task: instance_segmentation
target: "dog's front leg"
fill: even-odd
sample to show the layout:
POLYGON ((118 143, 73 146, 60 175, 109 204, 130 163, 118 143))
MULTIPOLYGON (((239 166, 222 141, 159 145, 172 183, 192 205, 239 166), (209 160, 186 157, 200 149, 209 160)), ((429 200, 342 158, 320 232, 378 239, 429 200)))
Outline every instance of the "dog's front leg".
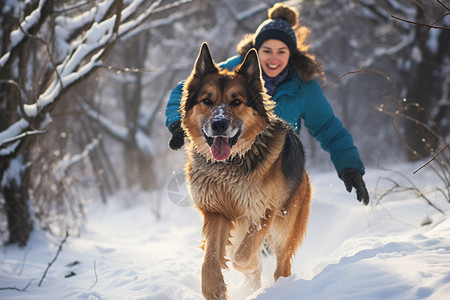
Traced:
POLYGON ((265 213, 265 217, 261 219, 259 223, 251 225, 237 250, 234 254, 233 266, 244 274, 248 282, 255 290, 260 287, 261 268, 260 253, 261 246, 273 221, 273 214, 271 209, 267 209, 265 213))
POLYGON ((251 264, 253 256, 260 251, 261 246, 267 234, 273 220, 273 214, 271 209, 267 209, 265 213, 265 217, 261 219, 258 224, 252 224, 248 230, 245 236, 238 249, 234 255, 234 260, 237 265, 242 269, 247 267, 251 264))
POLYGON ((231 225, 231 221, 221 214, 204 212, 203 234, 205 238, 204 247, 204 259, 202 267, 202 293, 207 300, 223 300, 227 299, 226 287, 223 279, 222 268, 226 268, 225 252, 225 248, 228 242, 231 225))

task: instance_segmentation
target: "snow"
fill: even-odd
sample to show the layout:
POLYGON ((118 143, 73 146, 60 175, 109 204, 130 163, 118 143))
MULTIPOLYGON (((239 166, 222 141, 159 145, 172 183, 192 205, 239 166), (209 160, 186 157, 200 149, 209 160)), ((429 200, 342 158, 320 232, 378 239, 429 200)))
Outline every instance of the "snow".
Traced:
POLYGON ((429 36, 426 42, 426 45, 427 47, 433 55, 437 55, 437 54, 439 50, 439 40, 442 30, 432 29, 430 29, 429 33, 428 31, 429 36))
POLYGON ((261 4, 253 6, 247 10, 238 13, 237 18, 239 20, 245 20, 259 12, 264 10, 268 9, 268 7, 265 3, 261 3, 261 4))
POLYGON ((92 8, 91 11, 95 12, 95 16, 94 20, 97 22, 101 21, 105 16, 114 4, 114 0, 104 0, 106 1, 101 1, 97 6, 96 4, 95 8, 92 8))
POLYGON ((29 125, 29 124, 26 120, 22 119, 20 119, 20 120, 14 123, 7 129, 1 132, 0 133, 0 155, 2 156, 6 156, 14 152, 16 148, 19 144, 19 141, 12 143, 8 145, 9 142, 13 140, 17 137, 21 135, 29 125))
POLYGON ((86 75, 94 68, 102 65, 102 61, 98 59, 103 54, 103 50, 102 50, 92 56, 89 61, 79 68, 78 71, 74 71, 85 57, 89 53, 97 48, 99 44, 95 43, 96 44, 84 44, 76 50, 70 59, 65 63, 60 64, 57 68, 59 76, 52 83, 43 94, 41 94, 38 100, 33 104, 24 104, 24 109, 28 116, 29 117, 36 117, 38 113, 46 107, 52 104, 60 95, 64 87, 69 85, 86 75))
POLYGON ((3 67, 6 63, 8 60, 10 56, 10 52, 8 52, 4 54, 0 59, 0 67, 3 67))
POLYGON ((87 105, 83 105, 83 107, 90 116, 92 118, 96 120, 108 131, 112 133, 113 136, 125 141, 128 139, 128 129, 115 123, 111 120, 105 116, 93 110, 87 105))
POLYGON ((155 146, 153 142, 150 137, 141 130, 137 130, 135 138, 137 142, 139 149, 140 149, 145 153, 149 155, 154 154, 156 153, 155 146))
MULTIPOLYGON (((128 32, 139 25, 143 23, 144 20, 150 16, 154 9, 158 7, 161 3, 163 1, 160 0, 153 2, 143 13, 139 14, 137 18, 136 18, 131 21, 122 23, 119 28, 118 33, 119 31, 119 35, 122 35, 128 32)), ((127 8, 123 10, 122 15, 123 13, 123 19, 126 19, 127 16, 138 7, 141 1, 133 1, 127 8)))
POLYGON ((16 186, 20 186, 21 182, 21 174, 25 168, 24 164, 23 163, 23 157, 24 156, 20 155, 19 156, 11 160, 8 168, 5 172, 2 178, 0 186, 3 188, 6 187, 10 187, 10 182, 14 182, 16 186))
MULTIPOLYGON (((378 47, 373 50, 373 55, 370 56, 360 63, 361 68, 367 67, 373 64, 376 60, 386 56, 392 56, 404 49, 413 45, 415 40, 415 36, 413 31, 411 31, 408 35, 404 35, 401 39, 397 44, 391 47, 378 47)), ((417 57, 415 57, 415 59, 420 59, 417 57)))
POLYGON ((411 58, 417 63, 419 63, 423 60, 423 56, 421 51, 418 46, 414 46, 411 53, 411 58))
POLYGON ((37 24, 41 16, 41 12, 46 2, 46 0, 41 0, 39 3, 38 7, 29 15, 25 17, 25 20, 21 22, 21 24, 19 28, 11 32, 10 36, 11 42, 11 47, 16 47, 23 39, 31 28, 37 24))
MULTIPOLYGON (((224 271, 230 299, 421 299, 446 299, 450 293, 450 218, 438 212, 423 201, 405 193, 379 197, 389 186, 379 178, 388 177, 400 181, 395 172, 369 168, 365 177, 372 198, 369 207, 357 202, 355 194, 348 194, 342 183, 334 173, 310 172, 314 191, 309 225, 306 238, 293 263, 293 276, 273 282, 272 276, 276 260, 270 256, 263 256, 262 289, 250 291, 244 284, 243 276, 235 270, 224 271), (427 218, 432 221, 430 225, 420 226, 427 218)), ((63 238, 48 235, 40 230, 35 230, 27 247, 21 248, 14 245, 4 247, 0 253, 0 288, 13 287, 26 290, 0 289, 0 299, 202 299, 200 288, 200 270, 203 252, 200 248, 202 219, 193 206, 177 205, 169 195, 174 187, 170 186, 159 193, 146 193, 135 190, 124 190, 109 198, 106 206, 95 200, 87 206, 84 226, 79 235, 69 236, 55 262, 49 269, 39 288, 38 285, 49 263, 55 256, 63 238), (156 219, 152 211, 155 202, 160 200, 161 195, 167 195, 162 198, 161 219, 156 219)), ((441 199, 433 189, 440 181, 428 167, 412 175, 417 166, 405 164, 390 167, 410 177, 442 209, 449 213, 450 204, 441 199)), ((179 194, 186 191, 180 187, 179 194)))
POLYGON ((97 41, 101 41, 105 36, 108 40, 110 38, 113 31, 114 24, 116 20, 116 15, 115 15, 110 18, 100 23, 93 23, 91 27, 86 34, 86 38, 85 43, 88 44, 93 44, 97 42, 97 41))
POLYGON ((90 152, 91 152, 97 147, 99 143, 98 139, 93 139, 91 143, 89 143, 81 153, 73 155, 69 153, 65 154, 62 160, 58 162, 53 175, 57 182, 62 182, 63 178, 67 173, 68 169, 75 165, 79 162, 83 160, 88 160, 90 152))

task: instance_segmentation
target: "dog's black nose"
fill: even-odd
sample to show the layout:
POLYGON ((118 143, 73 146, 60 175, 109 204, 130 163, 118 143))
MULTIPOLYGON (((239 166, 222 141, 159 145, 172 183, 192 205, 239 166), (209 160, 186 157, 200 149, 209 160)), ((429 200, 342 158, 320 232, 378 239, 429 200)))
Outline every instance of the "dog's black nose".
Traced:
POLYGON ((211 127, 212 125, 213 134, 217 136, 219 136, 221 135, 227 130, 228 126, 228 121, 225 119, 219 119, 221 120, 216 120, 212 122, 211 127))

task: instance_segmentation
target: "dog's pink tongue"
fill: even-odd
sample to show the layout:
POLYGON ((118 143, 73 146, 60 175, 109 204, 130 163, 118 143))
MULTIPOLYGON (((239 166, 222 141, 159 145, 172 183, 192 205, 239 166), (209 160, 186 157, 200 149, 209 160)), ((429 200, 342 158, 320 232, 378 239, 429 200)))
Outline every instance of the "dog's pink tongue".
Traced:
POLYGON ((211 152, 215 160, 220 161, 222 161, 226 159, 230 156, 231 151, 231 147, 229 145, 228 138, 219 137, 215 137, 214 140, 213 144, 211 147, 211 152))

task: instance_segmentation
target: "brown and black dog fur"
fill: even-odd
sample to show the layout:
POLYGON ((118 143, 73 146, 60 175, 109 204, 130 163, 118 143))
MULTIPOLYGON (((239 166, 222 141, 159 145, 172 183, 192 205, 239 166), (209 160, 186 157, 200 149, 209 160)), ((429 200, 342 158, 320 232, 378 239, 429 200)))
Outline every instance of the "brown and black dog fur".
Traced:
POLYGON ((262 268, 260 258, 262 245, 266 239, 269 250, 276 255, 277 263, 274 278, 291 276, 291 260, 305 234, 310 207, 311 188, 307 172, 304 167, 304 154, 301 142, 290 126, 273 114, 274 104, 266 93, 262 79, 258 56, 254 48, 248 52, 242 64, 233 71, 219 69, 212 58, 207 45, 203 44, 191 75, 185 83, 180 109, 182 116, 182 127, 189 141, 187 145, 188 159, 186 170, 187 181, 194 204, 203 215, 204 257, 201 274, 202 278, 202 293, 206 299, 228 299, 222 271, 229 259, 235 268, 244 274, 248 283, 254 288, 259 288, 262 268))

